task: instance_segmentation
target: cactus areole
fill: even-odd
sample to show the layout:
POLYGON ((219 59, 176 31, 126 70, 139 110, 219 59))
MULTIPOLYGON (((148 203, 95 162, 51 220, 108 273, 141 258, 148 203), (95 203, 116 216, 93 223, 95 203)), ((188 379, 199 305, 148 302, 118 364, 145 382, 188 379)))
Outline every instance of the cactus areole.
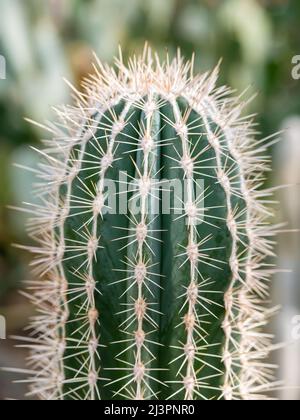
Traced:
POLYGON ((273 270, 265 262, 267 256, 272 255, 274 228, 269 226, 268 200, 272 190, 261 191, 262 173, 269 168, 265 142, 255 140, 255 129, 251 119, 242 115, 244 103, 228 89, 216 87, 218 68, 211 73, 194 75, 193 62, 185 62, 180 55, 163 63, 146 47, 144 53, 124 64, 121 53, 113 69, 97 61, 94 74, 84 81, 81 93, 74 88, 76 105, 57 109, 60 122, 46 126, 52 137, 46 141, 38 171, 37 195, 40 201, 33 209, 34 216, 29 225, 29 232, 39 245, 29 249, 37 255, 32 263, 36 280, 29 284, 30 295, 39 312, 31 323, 37 335, 30 340, 31 388, 28 395, 46 400, 153 399, 165 400, 244 399, 268 398, 264 394, 273 389, 272 368, 265 359, 272 348, 271 339, 262 330, 272 312, 265 304, 268 293, 268 282, 273 270))

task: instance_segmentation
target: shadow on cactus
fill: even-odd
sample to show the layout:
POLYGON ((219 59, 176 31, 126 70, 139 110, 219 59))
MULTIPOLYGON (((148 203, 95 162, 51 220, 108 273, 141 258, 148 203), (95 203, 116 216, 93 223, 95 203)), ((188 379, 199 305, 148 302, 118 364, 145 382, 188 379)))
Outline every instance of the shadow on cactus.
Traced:
POLYGON ((255 127, 251 119, 242 116, 244 105, 229 89, 216 87, 219 68, 204 75, 193 75, 193 61, 185 62, 180 55, 163 63, 146 47, 142 57, 135 57, 125 67, 121 53, 114 70, 97 61, 94 74, 83 83, 84 92, 75 91, 76 106, 58 109, 59 123, 45 127, 53 137, 40 153, 42 161, 39 167, 37 193, 41 204, 34 207, 29 229, 38 246, 29 249, 37 255, 32 264, 38 280, 29 285, 31 296, 39 315, 31 322, 37 336, 29 340, 32 387, 28 395, 48 400, 147 399, 201 400, 206 399, 258 399, 275 388, 271 365, 265 360, 272 349, 271 337, 263 332, 273 310, 267 309, 268 283, 273 271, 265 260, 273 254, 273 238, 277 229, 267 225, 271 214, 267 204, 273 190, 261 190, 263 174, 269 168, 268 141, 255 140, 255 127))

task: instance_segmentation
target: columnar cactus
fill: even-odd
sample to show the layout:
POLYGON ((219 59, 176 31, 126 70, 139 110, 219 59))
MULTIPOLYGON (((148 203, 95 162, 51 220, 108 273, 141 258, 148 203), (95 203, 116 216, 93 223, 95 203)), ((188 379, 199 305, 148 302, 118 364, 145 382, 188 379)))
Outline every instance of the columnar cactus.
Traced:
POLYGON ((271 337, 262 331, 273 311, 267 308, 264 301, 268 295, 268 280, 274 269, 264 260, 272 254, 274 228, 267 225, 270 214, 267 204, 271 191, 261 191, 263 173, 268 167, 267 144, 253 139, 256 133, 251 119, 241 116, 244 104, 226 88, 216 88, 218 68, 211 73, 194 76, 193 61, 185 62, 179 54, 174 60, 162 63, 147 47, 141 57, 135 57, 125 66, 120 53, 115 70, 98 62, 93 75, 83 83, 84 91, 79 93, 74 87, 76 106, 57 109, 61 122, 45 127, 54 136, 40 153, 43 161, 39 166, 37 192, 41 203, 33 208, 34 216, 30 224, 30 232, 40 245, 29 248, 37 255, 32 264, 39 278, 29 285, 30 295, 39 312, 32 324, 37 336, 29 339, 32 388, 29 395, 49 400, 88 399, 177 399, 182 400, 267 398, 262 394, 275 388, 271 367, 265 360, 272 348, 271 337))

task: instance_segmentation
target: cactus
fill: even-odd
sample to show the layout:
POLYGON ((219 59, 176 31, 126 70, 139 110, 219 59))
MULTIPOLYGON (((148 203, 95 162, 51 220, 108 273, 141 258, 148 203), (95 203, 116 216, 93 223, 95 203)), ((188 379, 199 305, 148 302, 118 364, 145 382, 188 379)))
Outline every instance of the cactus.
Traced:
POLYGON ((37 335, 28 339, 31 388, 28 395, 48 400, 149 399, 176 399, 180 400, 269 398, 264 395, 274 388, 273 367, 265 360, 273 348, 272 338, 263 330, 274 310, 266 305, 269 279, 275 269, 265 259, 273 254, 273 237, 277 229, 267 224, 271 214, 267 204, 272 190, 262 190, 264 171, 268 169, 267 141, 255 140, 256 131, 252 119, 241 116, 246 102, 232 96, 230 88, 216 88, 219 66, 213 72, 195 76, 193 61, 186 62, 179 53, 173 61, 167 59, 164 63, 146 46, 144 53, 124 64, 121 52, 114 69, 96 61, 95 73, 83 82, 84 91, 73 88, 76 105, 56 109, 60 122, 44 126, 52 136, 40 153, 42 160, 37 172, 39 179, 36 188, 40 202, 33 207, 34 216, 29 222, 29 232, 38 244, 29 248, 36 256, 32 263, 36 280, 30 282, 28 294, 39 311, 31 325, 37 335), (182 185, 183 194, 179 198, 178 185, 182 185), (164 204, 170 198, 170 208, 164 204))

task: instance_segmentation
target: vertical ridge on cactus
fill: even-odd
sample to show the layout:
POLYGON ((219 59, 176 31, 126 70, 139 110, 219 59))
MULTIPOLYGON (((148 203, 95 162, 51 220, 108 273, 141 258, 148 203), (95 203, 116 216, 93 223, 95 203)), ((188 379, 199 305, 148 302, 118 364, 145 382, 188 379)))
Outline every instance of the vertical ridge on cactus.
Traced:
POLYGON ((175 60, 162 63, 147 46, 141 57, 133 57, 125 67, 121 53, 114 69, 97 62, 95 73, 83 82, 84 92, 73 89, 77 105, 56 109, 60 122, 46 127, 54 137, 46 142, 38 172, 37 195, 41 203, 30 208, 34 216, 29 225, 29 232, 39 245, 28 249, 37 255, 32 264, 37 279, 29 284, 29 295, 39 312, 31 323, 37 335, 28 341, 31 389, 28 395, 48 400, 147 399, 266 399, 265 394, 276 388, 272 365, 265 361, 273 348, 272 337, 263 331, 275 309, 266 307, 269 280, 275 269, 266 262, 267 257, 274 256, 273 247, 277 228, 268 225, 271 214, 268 205, 273 190, 262 190, 264 172, 269 169, 268 143, 255 140, 256 133, 252 119, 241 116, 245 104, 227 88, 216 88, 219 67, 211 73, 194 76, 193 61, 185 62, 179 53, 175 60))

